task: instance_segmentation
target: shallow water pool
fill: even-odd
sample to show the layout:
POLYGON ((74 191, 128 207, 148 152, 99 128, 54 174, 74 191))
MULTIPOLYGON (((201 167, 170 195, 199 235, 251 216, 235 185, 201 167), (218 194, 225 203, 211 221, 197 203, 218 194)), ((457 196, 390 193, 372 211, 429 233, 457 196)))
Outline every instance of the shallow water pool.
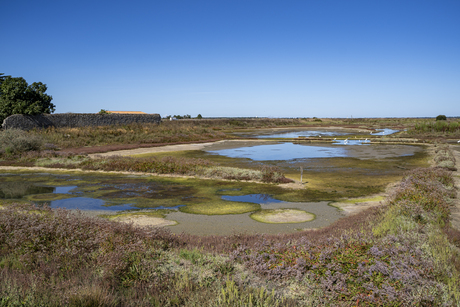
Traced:
POLYGON ((309 145, 294 144, 287 142, 286 143, 270 144, 259 145, 236 148, 217 150, 210 150, 206 152, 221 155, 233 158, 247 158, 256 161, 281 160, 288 160, 308 158, 321 158, 342 157, 346 157, 347 153, 343 148, 309 145))

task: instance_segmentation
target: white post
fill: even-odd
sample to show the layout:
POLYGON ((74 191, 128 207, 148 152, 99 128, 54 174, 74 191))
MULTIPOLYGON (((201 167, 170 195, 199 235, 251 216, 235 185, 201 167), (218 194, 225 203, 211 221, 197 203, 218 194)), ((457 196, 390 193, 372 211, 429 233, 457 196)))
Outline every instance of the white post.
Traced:
POLYGON ((301 165, 300 170, 300 183, 303 184, 303 168, 301 165))

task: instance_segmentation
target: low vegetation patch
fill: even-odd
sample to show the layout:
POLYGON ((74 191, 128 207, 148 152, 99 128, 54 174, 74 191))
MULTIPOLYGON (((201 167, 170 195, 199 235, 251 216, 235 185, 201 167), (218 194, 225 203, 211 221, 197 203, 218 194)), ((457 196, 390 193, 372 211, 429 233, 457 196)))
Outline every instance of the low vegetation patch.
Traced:
POLYGON ((271 280, 279 281, 296 280, 297 287, 316 295, 312 300, 319 304, 348 305, 355 304, 366 306, 453 305, 460 301, 460 270, 447 259, 460 256, 459 249, 449 244, 440 229, 447 224, 449 188, 453 183, 450 172, 440 169, 418 169, 407 174, 385 208, 380 209, 379 217, 370 232, 352 231, 335 237, 325 238, 313 242, 304 238, 281 242, 271 241, 263 241, 255 246, 241 245, 232 255, 232 259, 245 265, 252 270, 271 280), (446 255, 441 256, 441 249, 446 255))
POLYGON ((41 149, 44 144, 43 139, 39 136, 33 135, 33 136, 24 131, 16 129, 9 129, 0 132, 0 156, 12 157, 29 151, 37 151, 41 149))
POLYGON ((39 166, 58 168, 111 171, 137 172, 159 174, 173 174, 232 180, 258 181, 268 183, 287 183, 293 181, 285 177, 282 171, 278 168, 274 166, 268 166, 262 165, 258 170, 244 169, 233 167, 226 167, 220 166, 216 163, 209 160, 198 158, 191 158, 167 156, 157 157, 153 156, 137 158, 116 156, 96 158, 92 159, 86 156, 78 156, 65 154, 61 155, 56 153, 30 153, 29 155, 25 155, 13 164, 18 165, 22 165, 26 163, 32 163, 39 166))
POLYGON ((436 146, 435 151, 434 161, 438 167, 446 168, 452 171, 456 171, 457 170, 455 166, 456 162, 455 156, 453 154, 448 145, 443 144, 441 145, 436 146))
POLYGON ((439 120, 435 120, 437 121, 433 121, 417 123, 413 128, 408 130, 407 133, 409 136, 422 137, 449 137, 456 138, 460 136, 460 121, 439 120))
POLYGON ((255 212, 250 215, 251 218, 259 222, 268 223, 301 223, 313 220, 315 217, 315 215, 302 210, 296 209, 264 209, 255 212))
POLYGON ((310 122, 305 119, 270 119, 241 119, 187 120, 163 121, 159 124, 132 124, 95 127, 61 128, 55 128, 39 129, 30 131, 30 135, 36 135, 41 137, 48 143, 54 144, 58 148, 62 149, 89 146, 100 146, 120 144, 120 145, 135 144, 163 144, 183 142, 193 142, 211 140, 222 140, 235 137, 228 133, 237 129, 250 128, 262 128, 305 125, 310 122))
POLYGON ((255 211, 260 209, 260 205, 255 203, 233 202, 222 200, 197 204, 190 204, 185 207, 180 208, 180 211, 186 213, 208 215, 218 215, 237 214, 241 214, 255 211))

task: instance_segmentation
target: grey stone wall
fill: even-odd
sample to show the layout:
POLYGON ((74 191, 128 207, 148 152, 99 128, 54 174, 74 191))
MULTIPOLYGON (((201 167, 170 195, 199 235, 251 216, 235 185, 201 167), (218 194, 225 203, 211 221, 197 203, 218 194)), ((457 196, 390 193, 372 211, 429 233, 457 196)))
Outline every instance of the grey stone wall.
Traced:
POLYGON ((161 119, 160 114, 101 114, 67 113, 61 114, 46 114, 30 116, 31 115, 22 115, 18 114, 9 116, 3 121, 2 128, 5 129, 14 129, 29 130, 35 128, 60 127, 72 127, 95 126, 117 125, 137 123, 141 124, 150 123, 160 123, 161 119))

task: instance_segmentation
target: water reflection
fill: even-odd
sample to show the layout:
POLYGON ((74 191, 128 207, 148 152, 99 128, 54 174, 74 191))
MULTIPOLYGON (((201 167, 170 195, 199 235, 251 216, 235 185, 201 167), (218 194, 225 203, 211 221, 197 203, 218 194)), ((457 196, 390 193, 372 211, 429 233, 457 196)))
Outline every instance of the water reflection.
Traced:
MULTIPOLYGON (((86 197, 75 197, 73 198, 63 199, 59 200, 51 201, 50 206, 55 209, 56 208, 76 209, 83 210, 97 210, 118 211, 131 210, 135 209, 139 209, 135 204, 131 203, 127 204, 115 205, 110 205, 104 200, 86 197)), ((160 210, 176 210, 185 205, 176 205, 178 206, 167 207, 161 206, 150 208, 143 208, 141 209, 160 210)))
POLYGON ((255 137, 260 138, 289 138, 310 137, 324 137, 339 136, 348 135, 352 133, 339 132, 335 131, 317 130, 305 130, 303 131, 292 131, 276 133, 268 134, 264 134, 258 135, 255 137))
POLYGON ((344 139, 346 140, 333 140, 335 141, 331 144, 338 145, 368 145, 372 142, 371 141, 367 139, 363 140, 349 139, 344 139))
POLYGON ((88 210, 102 210, 115 211, 128 210, 135 209, 132 204, 128 204, 113 206, 107 206, 104 200, 85 197, 77 197, 52 201, 51 201, 50 205, 52 209, 61 208, 71 209, 88 210))
POLYGON ((13 182, 0 182, 0 198, 5 199, 14 199, 21 198, 24 196, 29 195, 49 193, 53 192, 55 188, 53 187, 48 187, 38 186, 32 183, 28 182, 18 181, 13 182))
MULTIPOLYGON (((319 137, 327 137, 342 136, 347 135, 356 134, 356 132, 346 132, 335 130, 320 130, 284 130, 276 132, 263 130, 255 132, 239 132, 234 134, 243 137, 266 138, 296 138, 319 137)), ((400 131, 400 130, 386 128, 384 129, 376 129, 376 132, 372 132, 369 134, 380 136, 393 134, 400 131)), ((359 131, 359 134, 363 133, 363 131, 359 131)))
POLYGON ((371 135, 388 135, 393 134, 400 131, 401 130, 385 129, 377 129, 378 132, 371 133, 371 135))
POLYGON ((343 148, 307 145, 288 143, 278 143, 280 144, 261 145, 253 146, 209 151, 207 152, 234 158, 248 158, 257 161, 280 160, 288 160, 308 158, 320 158, 343 157, 347 156, 346 152, 343 148))
POLYGON ((78 186, 61 186, 53 188, 55 189, 53 193, 58 194, 71 194, 70 192, 74 189, 78 188, 76 187, 78 186))
POLYGON ((222 196, 222 199, 225 200, 239 202, 245 202, 261 204, 274 203, 281 203, 282 201, 272 198, 267 194, 247 194, 249 195, 235 196, 227 196, 229 195, 222 196))

